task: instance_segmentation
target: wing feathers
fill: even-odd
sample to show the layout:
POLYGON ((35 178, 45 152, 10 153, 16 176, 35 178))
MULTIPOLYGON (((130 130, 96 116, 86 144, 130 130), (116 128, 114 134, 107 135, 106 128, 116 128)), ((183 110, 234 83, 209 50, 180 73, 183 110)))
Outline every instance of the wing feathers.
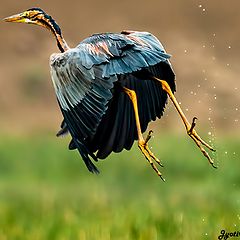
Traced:
MULTIPOLYGON (((135 117, 132 103, 129 98, 125 93, 116 91, 119 94, 113 94, 113 98, 109 107, 100 124, 95 135, 88 144, 89 148, 93 151, 97 151, 97 157, 104 160, 112 151, 119 152, 123 150, 124 148, 128 150, 132 147, 134 141, 138 138, 137 134, 135 117)), ((162 72, 166 70, 170 71, 166 80, 171 83, 174 82, 174 75, 170 67, 168 68, 164 65, 168 63, 160 63, 153 68, 148 70, 151 71, 147 74, 143 73, 143 77, 141 80, 140 75, 135 76, 135 74, 128 74, 119 76, 119 81, 123 87, 124 86, 135 91, 137 95, 139 114, 142 133, 145 132, 150 121, 154 121, 156 117, 160 118, 162 116, 167 99, 167 95, 165 91, 163 91, 161 84, 149 78, 144 78, 147 76, 151 76, 151 74, 160 78, 164 76, 162 72)))
MULTIPOLYGON (((162 116, 166 102, 167 96, 158 82, 152 80, 150 76, 155 76, 167 81, 174 92, 175 90, 175 77, 168 59, 170 58, 159 41, 151 33, 131 32, 125 31, 121 34, 102 34, 94 35, 84 40, 75 48, 60 54, 56 54, 51 57, 51 64, 52 78, 58 101, 64 116, 64 122, 73 138, 69 145, 69 149, 73 149, 77 148, 89 170, 93 172, 99 172, 89 159, 106 158, 112 151, 119 152, 124 148, 129 150, 137 137, 136 123, 132 104, 129 98, 121 89, 118 85, 124 86, 134 90, 137 94, 140 120, 142 133, 146 130, 147 126, 150 121, 162 116)), ((66 131, 65 125, 59 135, 66 131)))

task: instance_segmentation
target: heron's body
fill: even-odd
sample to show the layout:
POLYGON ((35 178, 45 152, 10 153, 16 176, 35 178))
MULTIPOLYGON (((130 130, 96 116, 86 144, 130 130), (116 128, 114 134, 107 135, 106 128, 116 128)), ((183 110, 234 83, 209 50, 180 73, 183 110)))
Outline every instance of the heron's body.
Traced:
POLYGON ((62 36, 60 28, 52 18, 40 9, 34 8, 4 20, 14 22, 25 22, 40 25, 50 29, 55 36, 61 53, 53 54, 50 59, 51 75, 58 102, 64 118, 59 135, 69 132, 73 136, 68 148, 73 149, 78 149, 88 169, 92 172, 99 172, 91 160, 105 159, 112 151, 121 152, 124 148, 130 150, 134 141, 138 139, 141 150, 156 172, 161 176, 151 159, 161 164, 147 146, 150 134, 145 141, 141 134, 147 130, 148 123, 162 117, 168 94, 183 120, 189 134, 212 164, 214 164, 201 145, 202 144, 211 149, 197 134, 194 129, 195 121, 190 126, 173 95, 176 89, 175 82, 175 76, 169 61, 170 56, 165 51, 162 45, 156 37, 147 32, 125 31, 121 33, 112 33, 96 34, 84 40, 76 48, 69 48, 62 36))
POLYGON ((170 56, 166 53, 161 44, 154 36, 149 33, 137 32, 125 32, 120 34, 115 34, 111 33, 94 35, 82 41, 76 48, 70 49, 63 53, 53 54, 50 61, 53 82, 58 100, 60 106, 67 126, 73 138, 72 146, 79 142, 78 148, 82 148, 79 152, 83 152, 85 147, 87 152, 96 153, 96 157, 102 159, 107 157, 112 151, 119 152, 124 148, 129 150, 132 146, 134 140, 138 138, 133 108, 128 96, 122 91, 122 87, 126 87, 135 91, 138 97, 138 102, 141 129, 144 133, 150 121, 161 117, 167 100, 167 93, 162 90, 161 84, 150 78, 156 76, 162 79, 167 79, 174 92, 175 88, 174 74, 168 60, 170 56))

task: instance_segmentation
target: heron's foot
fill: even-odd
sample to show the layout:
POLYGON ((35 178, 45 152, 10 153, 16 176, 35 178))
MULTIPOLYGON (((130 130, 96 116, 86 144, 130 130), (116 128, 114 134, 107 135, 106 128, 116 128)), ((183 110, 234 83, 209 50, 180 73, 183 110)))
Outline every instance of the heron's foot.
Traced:
POLYGON ((195 128, 196 124, 196 122, 197 118, 195 116, 192 121, 192 123, 188 130, 187 129, 187 134, 192 138, 200 150, 203 154, 208 160, 211 165, 215 168, 217 168, 214 164, 214 162, 206 151, 203 147, 204 146, 210 150, 215 152, 216 150, 214 149, 207 143, 203 140, 201 138, 197 133, 194 128, 195 128))
POLYGON ((153 160, 159 165, 162 167, 164 167, 163 166, 158 158, 156 157, 155 156, 149 148, 148 146, 148 142, 150 139, 152 135, 153 131, 151 130, 150 130, 147 136, 145 141, 143 140, 139 140, 138 145, 138 146, 143 154, 150 164, 153 169, 162 180, 165 181, 161 173, 155 165, 153 161, 153 160))
POLYGON ((145 148, 148 152, 151 157, 159 166, 163 167, 162 163, 160 161, 152 152, 149 148, 148 145, 148 143, 152 136, 153 132, 154 131, 150 130, 146 138, 145 142, 144 146, 145 144, 145 148))

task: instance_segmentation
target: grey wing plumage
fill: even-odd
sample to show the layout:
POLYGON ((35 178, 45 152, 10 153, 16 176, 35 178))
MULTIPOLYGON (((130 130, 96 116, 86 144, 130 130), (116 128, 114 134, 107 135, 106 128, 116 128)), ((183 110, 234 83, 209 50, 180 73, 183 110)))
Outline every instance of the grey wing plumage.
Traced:
MULTIPOLYGON (((123 86, 130 88, 136 92, 138 100, 139 114, 142 133, 146 130, 148 123, 153 120, 162 116, 167 99, 167 94, 162 88, 160 84, 152 80, 152 76, 166 80, 169 84, 173 92, 175 91, 175 75, 169 61, 170 56, 165 51, 162 45, 155 36, 146 32, 138 32, 124 31, 121 36, 113 34, 108 38, 113 39, 127 39, 124 45, 121 41, 121 46, 116 47, 116 43, 109 46, 109 51, 113 53, 112 48, 118 50, 116 56, 110 60, 111 67, 105 65, 106 72, 110 75, 111 71, 120 72, 118 76, 118 82, 123 86)), ((133 108, 131 103, 127 95, 121 91, 116 90, 110 103, 108 109, 99 126, 95 135, 89 139, 87 144, 90 150, 97 153, 97 157, 103 159, 107 157, 112 151, 119 152, 125 148, 129 150, 132 147, 134 140, 138 139, 133 108)))
POLYGON ((92 135, 96 130, 99 123, 107 108, 107 103, 112 97, 111 89, 113 88, 113 82, 117 80, 116 76, 113 76, 108 79, 101 78, 101 71, 97 65, 89 70, 84 67, 78 51, 73 50, 65 53, 53 55, 51 58, 51 70, 53 83, 58 101, 64 117, 65 122, 70 133, 72 135, 74 144, 78 149, 90 171, 97 172, 97 170, 88 158, 89 155, 96 160, 94 154, 90 153, 84 143, 84 139, 92 135))

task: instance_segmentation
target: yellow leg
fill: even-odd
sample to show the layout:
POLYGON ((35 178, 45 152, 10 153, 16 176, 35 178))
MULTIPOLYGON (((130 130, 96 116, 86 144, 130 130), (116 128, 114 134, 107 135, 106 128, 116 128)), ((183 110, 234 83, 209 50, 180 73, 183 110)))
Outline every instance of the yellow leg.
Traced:
POLYGON ((147 144, 151 137, 152 131, 149 131, 149 132, 147 137, 145 141, 144 139, 141 131, 141 127, 140 123, 138 110, 137 97, 135 91, 129 89, 125 87, 123 87, 123 91, 127 94, 132 102, 134 110, 136 124, 138 136, 138 146, 143 154, 146 158, 150 164, 153 169, 163 181, 165 181, 161 173, 155 165, 153 161, 154 160, 161 166, 162 166, 158 158, 156 158, 149 148, 147 144))
POLYGON ((197 133, 194 128, 195 127, 197 118, 195 117, 193 118, 192 123, 193 124, 190 124, 179 105, 174 95, 173 94, 169 85, 166 81, 154 77, 155 80, 159 81, 162 85, 163 90, 166 91, 174 105, 178 112, 186 128, 187 132, 188 135, 192 138, 203 154, 208 160, 211 165, 215 168, 216 168, 213 161, 203 147, 204 146, 211 150, 211 151, 215 151, 211 146, 201 139, 201 138, 197 133))

